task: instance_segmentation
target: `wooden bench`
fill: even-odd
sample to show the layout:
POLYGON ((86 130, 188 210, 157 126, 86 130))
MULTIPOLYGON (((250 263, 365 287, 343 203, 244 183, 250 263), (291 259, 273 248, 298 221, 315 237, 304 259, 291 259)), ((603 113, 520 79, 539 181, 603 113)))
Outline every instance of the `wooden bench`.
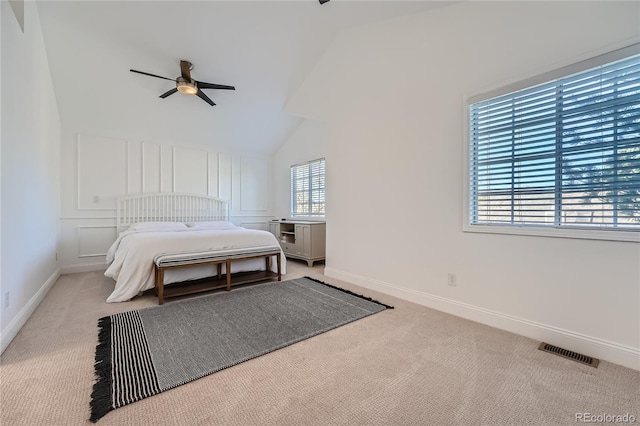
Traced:
POLYGON ((221 251, 203 251, 199 252, 164 254, 154 257, 155 279, 155 289, 160 306, 164 303, 164 298, 173 297, 208 291, 224 287, 228 292, 233 285, 243 284, 271 279, 277 277, 277 281, 281 281, 281 247, 256 247, 256 248, 221 251), (166 270, 171 269, 199 266, 205 265, 217 265, 217 276, 202 280, 198 280, 165 287, 164 282, 164 274, 166 270), (265 258, 265 271, 246 272, 231 274, 231 263, 251 259, 265 258), (271 272, 272 259, 275 255, 277 266, 277 272, 271 272), (225 273, 222 277, 222 264, 225 264, 225 273))

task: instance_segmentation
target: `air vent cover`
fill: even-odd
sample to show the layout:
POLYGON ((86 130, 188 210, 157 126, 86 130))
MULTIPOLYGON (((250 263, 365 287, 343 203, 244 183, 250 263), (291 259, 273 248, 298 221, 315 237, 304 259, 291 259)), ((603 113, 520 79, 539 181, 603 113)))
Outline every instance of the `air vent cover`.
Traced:
POLYGON ((592 367, 597 368, 599 361, 598 359, 590 357, 571 351, 543 342, 539 346, 539 350, 557 355, 592 367))

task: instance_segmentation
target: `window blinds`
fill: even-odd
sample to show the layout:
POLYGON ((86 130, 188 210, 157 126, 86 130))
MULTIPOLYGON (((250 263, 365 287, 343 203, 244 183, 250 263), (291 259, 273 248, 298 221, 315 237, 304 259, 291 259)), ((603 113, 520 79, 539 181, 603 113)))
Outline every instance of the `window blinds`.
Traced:
POLYGON ((291 217, 324 217, 325 213, 325 159, 324 158, 301 164, 295 165, 291 167, 291 217))
POLYGON ((469 110, 470 161, 469 166, 469 224, 533 226, 590 227, 617 229, 640 229, 640 54, 542 84, 471 104, 469 110))

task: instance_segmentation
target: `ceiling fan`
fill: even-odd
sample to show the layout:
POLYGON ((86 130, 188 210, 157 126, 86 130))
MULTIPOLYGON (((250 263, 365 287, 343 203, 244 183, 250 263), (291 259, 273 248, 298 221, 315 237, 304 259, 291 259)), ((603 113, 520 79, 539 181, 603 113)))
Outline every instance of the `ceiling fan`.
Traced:
POLYGON ((173 81, 176 83, 176 88, 171 89, 159 96, 159 97, 164 99, 178 91, 183 94, 188 95, 196 95, 212 106, 216 105, 208 96, 203 93, 201 89, 210 89, 235 90, 235 87, 226 85, 222 85, 197 81, 191 78, 190 72, 193 68, 193 65, 188 61, 180 60, 181 75, 175 79, 164 77, 153 74, 132 69, 129 70, 132 72, 137 73, 163 79, 173 81))

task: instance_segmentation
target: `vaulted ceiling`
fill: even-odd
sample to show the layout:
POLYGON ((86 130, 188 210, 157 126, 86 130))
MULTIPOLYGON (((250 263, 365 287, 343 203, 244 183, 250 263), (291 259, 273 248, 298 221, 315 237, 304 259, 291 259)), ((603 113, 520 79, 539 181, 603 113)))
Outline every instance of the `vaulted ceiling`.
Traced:
POLYGON ((363 25, 443 6, 448 2, 420 1, 361 1, 333 0, 323 5, 315 0, 291 1, 39 1, 38 10, 63 127, 72 131, 93 131, 128 138, 133 137, 156 142, 166 141, 193 144, 209 144, 221 150, 262 153, 273 152, 302 120, 284 111, 285 104, 340 32, 363 25), (218 105, 212 107, 196 97, 177 93, 165 99, 158 96, 176 86, 173 82, 128 72, 131 68, 175 79, 180 73, 179 62, 182 58, 193 63, 192 77, 201 81, 236 86, 236 91, 210 90, 203 91, 218 105))

